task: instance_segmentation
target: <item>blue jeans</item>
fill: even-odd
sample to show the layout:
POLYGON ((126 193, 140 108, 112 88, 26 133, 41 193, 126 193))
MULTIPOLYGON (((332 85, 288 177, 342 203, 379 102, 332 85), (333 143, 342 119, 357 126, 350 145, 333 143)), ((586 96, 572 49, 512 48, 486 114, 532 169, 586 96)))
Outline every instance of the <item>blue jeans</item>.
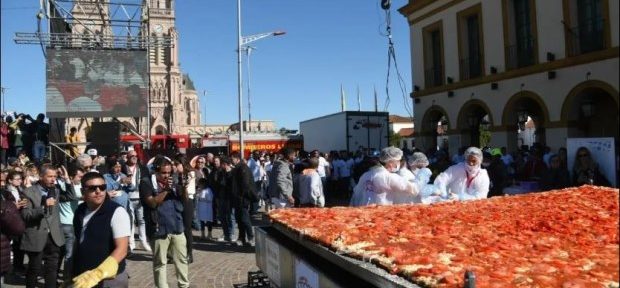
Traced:
POLYGON ((43 158, 45 157, 46 153, 46 146, 43 141, 34 141, 32 149, 33 149, 32 154, 33 152, 33 157, 35 161, 35 162, 40 163, 43 158))
MULTIPOLYGON (((74 232, 73 225, 65 224, 60 224, 65 238, 65 245, 63 249, 64 251, 64 257, 63 257, 65 262, 64 267, 64 276, 72 277, 72 267, 73 269, 72 256, 73 248, 75 240, 75 236, 74 232)), ((66 277, 65 277, 65 279, 71 279, 66 277)), ((60 259, 61 262, 63 259, 60 259)))

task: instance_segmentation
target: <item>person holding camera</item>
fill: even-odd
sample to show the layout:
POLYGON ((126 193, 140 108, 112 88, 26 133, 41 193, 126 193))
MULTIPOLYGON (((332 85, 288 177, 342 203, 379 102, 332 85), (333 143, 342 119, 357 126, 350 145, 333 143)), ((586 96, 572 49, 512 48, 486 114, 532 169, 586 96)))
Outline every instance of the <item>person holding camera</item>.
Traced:
POLYGON ((178 287, 189 287, 189 269, 186 244, 187 240, 184 234, 184 226, 183 219, 184 203, 187 198, 186 192, 181 185, 173 183, 173 165, 170 160, 159 155, 153 162, 154 175, 142 178, 139 189, 142 203, 144 207, 147 237, 151 239, 153 250, 153 263, 154 283, 156 287, 168 288, 166 271, 167 255, 170 250, 176 273, 178 287))
POLYGON ((28 201, 25 207, 21 211, 22 216, 26 224, 26 228, 21 240, 21 249, 27 252, 29 261, 26 276, 26 287, 36 287, 38 284, 38 277, 43 267, 45 267, 44 275, 45 283, 45 287, 56 287, 57 283, 57 267, 61 248, 65 243, 64 235, 61 229, 59 209, 57 203, 58 193, 56 189, 57 168, 50 164, 43 164, 40 169, 39 174, 41 177, 38 183, 29 187, 24 190, 24 196, 28 201))

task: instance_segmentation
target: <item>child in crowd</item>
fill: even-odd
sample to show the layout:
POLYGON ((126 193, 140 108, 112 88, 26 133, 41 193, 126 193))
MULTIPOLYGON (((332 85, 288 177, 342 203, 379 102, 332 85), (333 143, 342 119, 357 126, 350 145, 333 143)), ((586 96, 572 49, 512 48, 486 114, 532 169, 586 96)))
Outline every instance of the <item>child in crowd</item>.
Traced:
POLYGON ((200 178, 197 183, 197 195, 198 203, 196 208, 197 210, 197 217, 200 222, 201 233, 201 237, 203 240, 208 239, 212 239, 212 233, 214 218, 213 207, 213 203, 214 195, 213 190, 209 187, 207 178, 200 178), (205 225, 207 228, 208 233, 205 237, 205 225))

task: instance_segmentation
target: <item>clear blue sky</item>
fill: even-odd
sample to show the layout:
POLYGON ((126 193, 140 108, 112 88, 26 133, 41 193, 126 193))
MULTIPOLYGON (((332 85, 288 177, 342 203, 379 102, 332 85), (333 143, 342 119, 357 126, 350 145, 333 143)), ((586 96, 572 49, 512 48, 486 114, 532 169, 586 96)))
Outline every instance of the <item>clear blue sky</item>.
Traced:
MULTIPOLYGON (((386 98, 387 44, 385 14, 378 1, 357 1, 351 0, 327 1, 243 0, 242 5, 242 32, 244 36, 279 30, 287 31, 285 36, 264 38, 251 44, 258 49, 251 56, 252 80, 252 118, 275 120, 278 127, 297 129, 300 121, 340 111, 340 84, 346 92, 348 110, 357 110, 357 88, 359 84, 363 110, 374 110, 373 85, 377 88, 380 110, 384 108, 386 98)), ((179 50, 181 69, 192 77, 201 99, 201 111, 204 107, 203 91, 207 90, 206 105, 206 118, 208 125, 237 122, 236 17, 236 1, 212 0, 176 0, 176 23, 180 36, 179 50)), ((45 61, 40 47, 36 45, 16 45, 13 40, 15 32, 35 32, 39 0, 2 0, 1 5, 1 85, 6 88, 6 109, 35 114, 45 110, 45 61)), ((406 0, 395 0, 392 4, 392 31, 398 65, 406 87, 406 98, 410 104, 411 80, 410 43, 407 21, 396 9, 406 5, 406 0)), ((398 87, 395 70, 391 70, 389 112, 406 116, 403 95, 398 87)), ((244 87, 244 119, 247 120, 247 91, 244 87)))

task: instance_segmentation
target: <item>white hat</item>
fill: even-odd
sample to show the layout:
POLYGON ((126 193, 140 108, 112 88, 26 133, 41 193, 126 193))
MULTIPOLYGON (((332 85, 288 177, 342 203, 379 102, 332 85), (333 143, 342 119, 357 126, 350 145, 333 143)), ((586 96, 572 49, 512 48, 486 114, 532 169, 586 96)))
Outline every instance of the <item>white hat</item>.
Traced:
POLYGON ((91 148, 87 150, 87 154, 91 156, 97 156, 98 154, 97 150, 95 148, 91 148))
POLYGON ((393 160, 400 161, 403 155, 403 154, 402 150, 393 146, 383 148, 380 153, 380 162, 385 163, 386 163, 391 160, 393 160))

